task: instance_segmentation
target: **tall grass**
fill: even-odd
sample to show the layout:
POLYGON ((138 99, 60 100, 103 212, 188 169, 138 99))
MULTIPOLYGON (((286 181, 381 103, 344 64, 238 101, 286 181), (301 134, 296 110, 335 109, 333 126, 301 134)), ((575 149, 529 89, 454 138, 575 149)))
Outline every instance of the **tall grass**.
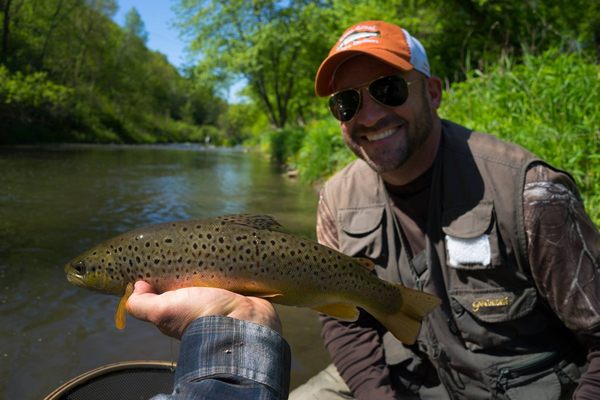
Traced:
POLYGON ((484 74, 474 70, 471 78, 454 85, 446 92, 440 111, 441 116, 474 129, 489 132, 509 141, 522 145, 556 167, 566 170, 574 176, 584 199, 587 211, 596 224, 600 225, 600 66, 580 54, 567 54, 552 50, 538 56, 526 55, 519 64, 513 64, 509 58, 502 59, 497 66, 484 74))

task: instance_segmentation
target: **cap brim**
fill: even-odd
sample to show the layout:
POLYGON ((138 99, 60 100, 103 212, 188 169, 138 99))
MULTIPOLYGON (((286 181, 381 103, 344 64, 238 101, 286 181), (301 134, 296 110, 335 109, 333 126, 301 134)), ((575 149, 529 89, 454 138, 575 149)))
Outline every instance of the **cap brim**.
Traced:
POLYGON ((361 54, 368 55, 402 71, 409 71, 414 68, 407 60, 385 49, 369 49, 365 50, 348 50, 339 52, 329 57, 320 65, 315 78, 315 91, 317 95, 323 97, 334 93, 332 78, 341 64, 353 57, 361 54))

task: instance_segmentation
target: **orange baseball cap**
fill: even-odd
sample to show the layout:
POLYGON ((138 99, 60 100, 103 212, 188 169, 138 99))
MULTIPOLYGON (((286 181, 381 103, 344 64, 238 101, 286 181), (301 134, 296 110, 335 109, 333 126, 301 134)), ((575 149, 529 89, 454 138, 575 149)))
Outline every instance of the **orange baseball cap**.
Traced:
POLYGON ((425 49, 418 40, 413 37, 404 29, 398 26, 381 21, 365 21, 351 27, 345 31, 331 50, 328 56, 320 65, 315 80, 315 91, 318 96, 326 96, 333 93, 332 81, 336 71, 343 62, 356 55, 367 54, 403 71, 408 71, 415 69, 430 78, 429 64, 425 49))

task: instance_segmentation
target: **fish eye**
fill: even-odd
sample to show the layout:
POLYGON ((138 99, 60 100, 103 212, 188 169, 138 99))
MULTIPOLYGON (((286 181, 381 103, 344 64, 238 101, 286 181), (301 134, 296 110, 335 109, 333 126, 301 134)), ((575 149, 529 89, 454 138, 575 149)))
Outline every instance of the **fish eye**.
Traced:
POLYGON ((83 261, 78 261, 77 263, 73 264, 73 267, 77 275, 81 275, 82 276, 85 274, 86 270, 86 269, 85 265, 83 261))

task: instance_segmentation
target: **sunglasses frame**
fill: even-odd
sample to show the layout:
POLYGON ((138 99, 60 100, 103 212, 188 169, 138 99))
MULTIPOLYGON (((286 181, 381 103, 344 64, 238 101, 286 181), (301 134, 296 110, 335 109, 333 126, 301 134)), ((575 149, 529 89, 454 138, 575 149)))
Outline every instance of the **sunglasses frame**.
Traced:
POLYGON ((362 98, 361 89, 367 88, 367 92, 369 96, 377 103, 381 105, 386 107, 393 108, 398 107, 404 104, 408 98, 408 90, 411 84, 418 81, 424 79, 420 77, 408 82, 401 74, 397 74, 393 75, 384 75, 376 78, 365 84, 358 87, 348 89, 344 89, 336 92, 329 96, 328 107, 331 113, 338 122, 347 123, 353 120, 359 113, 360 109, 362 105, 362 98), (375 82, 381 79, 391 77, 397 77, 404 81, 406 85, 407 91, 407 95, 403 102, 397 105, 389 105, 382 102, 375 98, 372 94, 370 90, 370 86, 375 82), (356 109, 354 113, 350 119, 346 120, 341 120, 337 118, 335 114, 332 110, 331 103, 332 98, 341 93, 350 91, 358 93, 358 104, 356 109))

